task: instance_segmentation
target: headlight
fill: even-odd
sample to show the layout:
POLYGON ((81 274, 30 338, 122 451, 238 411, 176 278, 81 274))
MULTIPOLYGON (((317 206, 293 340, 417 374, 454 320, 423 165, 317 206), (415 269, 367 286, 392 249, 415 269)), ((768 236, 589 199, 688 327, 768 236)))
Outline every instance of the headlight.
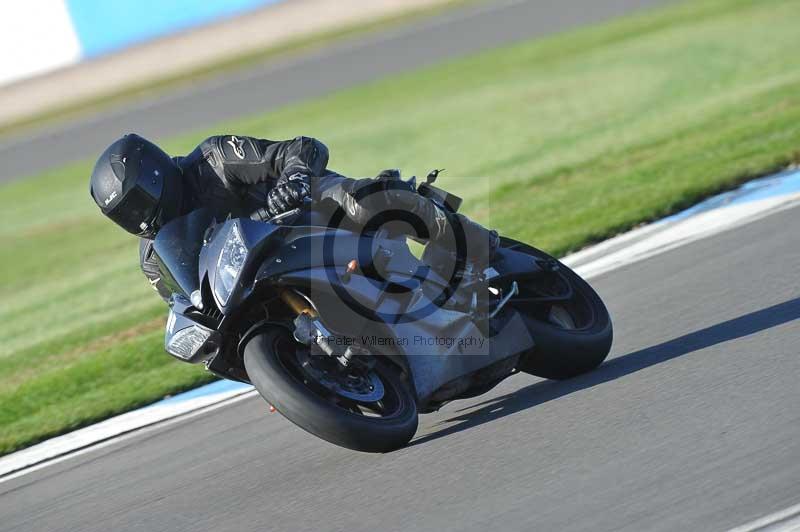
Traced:
POLYGON ((179 330, 179 331, 172 336, 167 343, 166 350, 171 354, 186 360, 190 360, 205 343, 208 339, 212 332, 195 325, 179 330))
POLYGON ((218 259, 215 286, 215 292, 222 305, 226 304, 236 283, 247 256, 247 249, 242 239, 237 225, 233 224, 230 232, 218 259))

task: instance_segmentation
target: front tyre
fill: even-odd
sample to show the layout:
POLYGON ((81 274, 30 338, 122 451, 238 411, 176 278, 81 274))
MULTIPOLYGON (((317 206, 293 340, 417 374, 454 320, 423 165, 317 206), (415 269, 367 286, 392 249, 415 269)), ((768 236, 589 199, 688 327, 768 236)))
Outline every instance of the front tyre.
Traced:
POLYGON ((367 452, 388 452, 405 446, 416 433, 418 418, 415 400, 396 369, 390 364, 379 359, 369 373, 370 382, 382 387, 381 399, 373 402, 354 393, 337 394, 313 378, 317 371, 308 372, 309 362, 308 349, 294 340, 286 329, 274 328, 255 336, 247 342, 243 352, 244 364, 250 379, 263 398, 294 424, 324 440, 349 449, 367 452))

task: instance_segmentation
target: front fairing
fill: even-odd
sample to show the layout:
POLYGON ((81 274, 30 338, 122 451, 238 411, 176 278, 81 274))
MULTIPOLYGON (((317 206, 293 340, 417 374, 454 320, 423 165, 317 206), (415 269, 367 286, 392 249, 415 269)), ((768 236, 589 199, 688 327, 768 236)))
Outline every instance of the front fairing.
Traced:
POLYGON ((181 294, 188 298, 194 290, 199 289, 198 258, 203 247, 203 237, 210 225, 214 224, 214 217, 209 209, 198 209, 186 215, 171 221, 160 229, 154 241, 154 248, 162 279, 166 286, 173 292, 181 294))
POLYGON ((208 324, 206 318, 196 310, 189 300, 179 294, 173 294, 170 301, 170 309, 165 328, 165 351, 174 357, 185 362, 196 363, 210 360, 218 354, 221 344, 221 335, 208 324), (191 349, 178 350, 175 346, 176 339, 182 335, 186 344, 186 338, 195 339, 191 349))
POLYGON ((249 294, 252 289, 252 278, 263 260, 265 249, 272 241, 271 237, 281 230, 280 226, 251 220, 246 218, 228 219, 222 224, 217 225, 207 234, 206 242, 200 251, 199 264, 200 264, 199 275, 200 282, 207 278, 216 305, 224 315, 230 314, 249 294), (220 256, 226 243, 231 236, 234 226, 247 251, 246 258, 236 278, 235 285, 225 297, 217 289, 218 284, 220 256))

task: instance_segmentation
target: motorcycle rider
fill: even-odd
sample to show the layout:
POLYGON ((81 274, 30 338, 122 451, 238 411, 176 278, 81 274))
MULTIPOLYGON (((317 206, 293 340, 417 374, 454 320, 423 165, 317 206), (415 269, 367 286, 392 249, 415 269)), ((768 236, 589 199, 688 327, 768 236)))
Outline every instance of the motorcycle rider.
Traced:
POLYGON ((209 207, 217 218, 249 216, 257 211, 264 220, 300 206, 306 198, 341 207, 350 219, 360 225, 366 224, 390 204, 419 216, 426 227, 430 241, 443 240, 459 226, 468 244, 469 255, 473 257, 490 257, 499 241, 496 231, 490 231, 462 215, 447 211, 417 193, 395 193, 411 187, 400 179, 397 170, 383 171, 378 177, 358 180, 345 177, 327 169, 329 156, 327 147, 317 139, 301 136, 287 141, 276 141, 236 135, 211 136, 184 157, 171 157, 153 143, 136 134, 127 134, 110 145, 99 158, 90 177, 90 193, 103 214, 129 232, 140 237, 140 256, 141 268, 155 290, 166 300, 170 294, 163 284, 153 253, 153 240, 161 227, 171 220, 201 207, 209 207))

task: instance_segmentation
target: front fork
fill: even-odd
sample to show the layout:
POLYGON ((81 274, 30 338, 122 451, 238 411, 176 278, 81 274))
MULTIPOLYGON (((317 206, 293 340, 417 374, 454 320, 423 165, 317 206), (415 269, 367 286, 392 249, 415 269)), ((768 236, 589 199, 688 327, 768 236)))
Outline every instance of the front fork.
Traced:
POLYGON ((344 349, 336 345, 335 337, 323 324, 317 311, 306 298, 290 288, 285 288, 280 291, 279 295, 283 302, 297 314, 293 321, 295 328, 293 335, 296 341, 308 346, 316 345, 325 355, 337 359, 342 366, 346 368, 351 367, 357 363, 361 365, 369 365, 367 359, 371 357, 359 356, 367 354, 363 348, 351 345, 344 349))

